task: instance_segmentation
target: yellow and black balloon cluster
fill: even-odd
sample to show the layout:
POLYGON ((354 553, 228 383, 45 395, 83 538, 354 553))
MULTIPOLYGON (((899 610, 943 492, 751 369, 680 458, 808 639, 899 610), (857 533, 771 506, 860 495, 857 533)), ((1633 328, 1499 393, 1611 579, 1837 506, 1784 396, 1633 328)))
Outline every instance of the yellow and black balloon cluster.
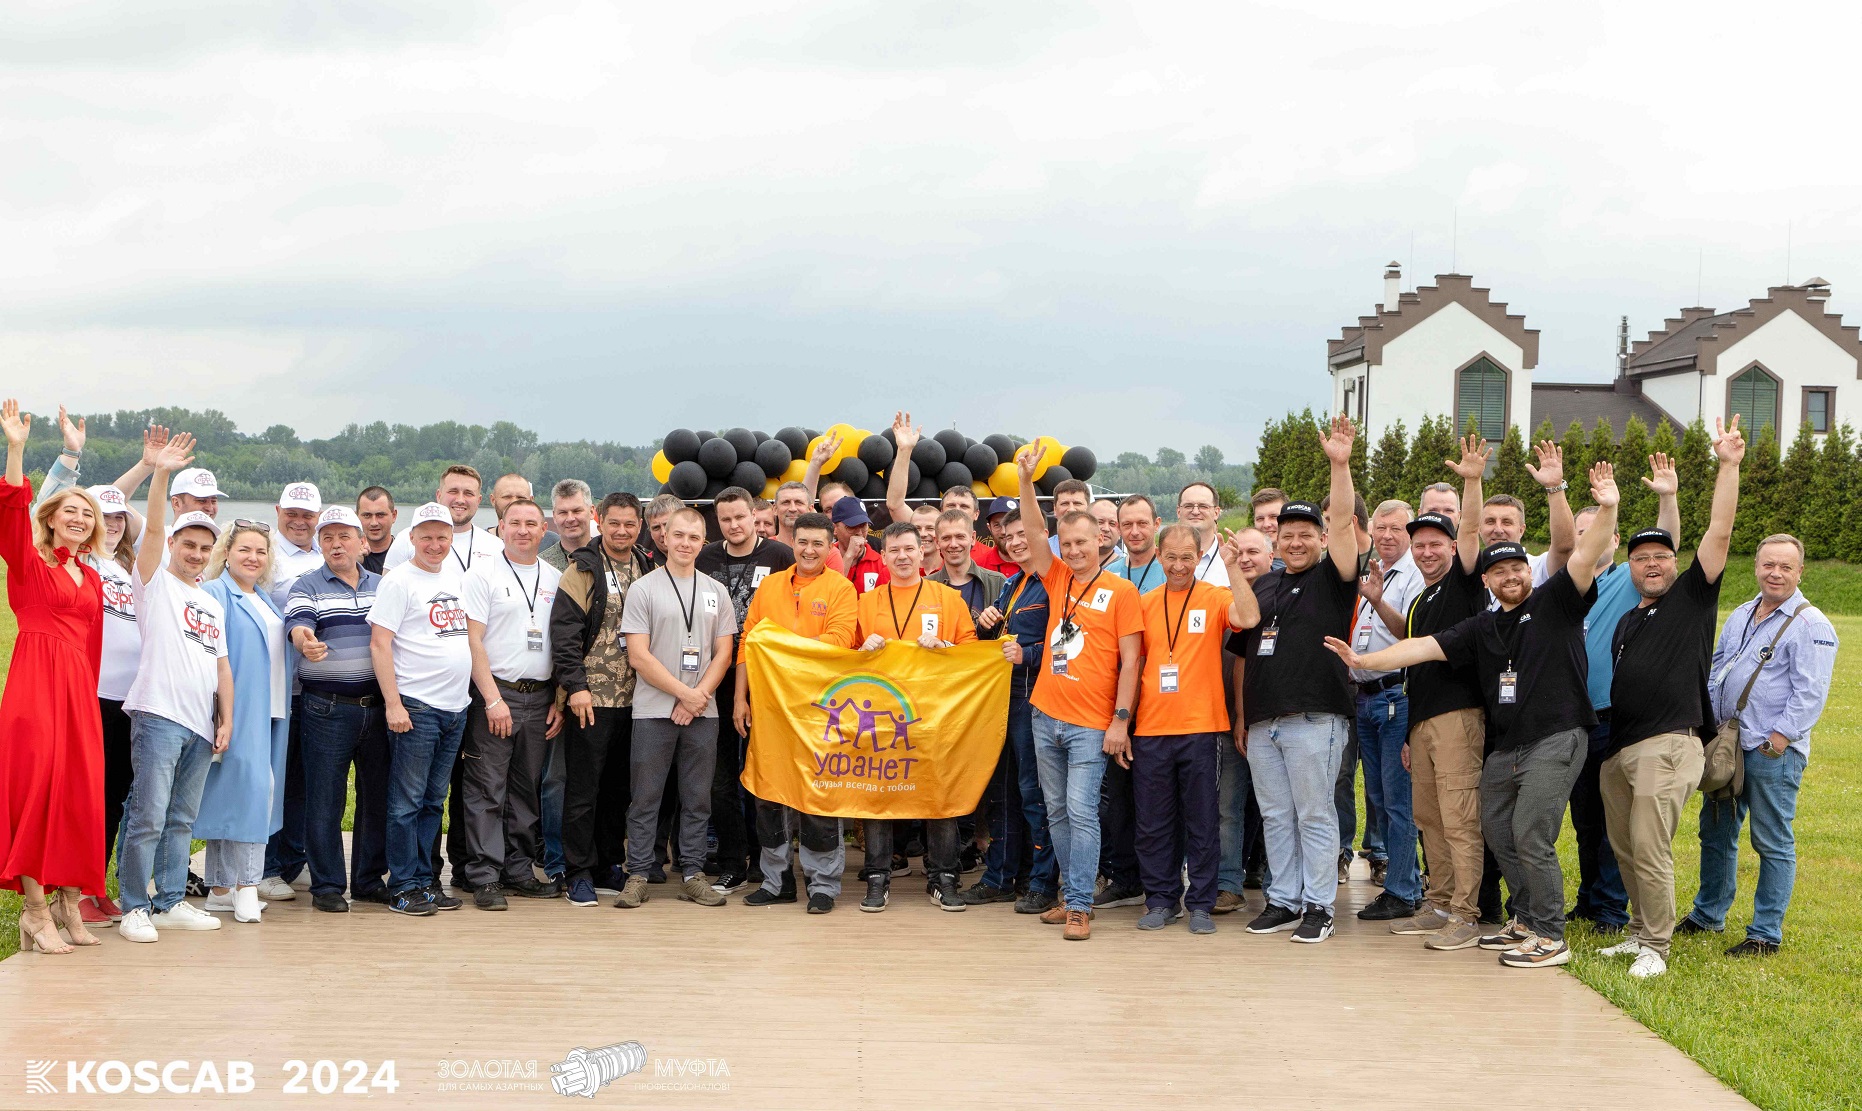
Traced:
MULTIPOLYGON (((708 500, 731 485, 772 499, 782 482, 802 480, 813 452, 824 441, 839 439, 821 472, 823 480, 842 482, 863 500, 883 500, 894 465, 908 466, 907 499, 935 499, 952 487, 969 486, 979 498, 1015 495, 1018 481, 1012 456, 1029 441, 997 433, 976 441, 951 428, 921 438, 908 460, 899 460, 892 430, 875 433, 842 423, 821 431, 788 426, 771 435, 738 427, 719 433, 678 428, 668 433, 651 464, 661 491, 688 501, 708 500)), ((1088 447, 1064 445, 1052 437, 1042 436, 1031 442, 1041 451, 1035 474, 1036 487, 1043 494, 1051 494, 1055 485, 1069 478, 1090 479, 1096 469, 1096 458, 1088 447)))

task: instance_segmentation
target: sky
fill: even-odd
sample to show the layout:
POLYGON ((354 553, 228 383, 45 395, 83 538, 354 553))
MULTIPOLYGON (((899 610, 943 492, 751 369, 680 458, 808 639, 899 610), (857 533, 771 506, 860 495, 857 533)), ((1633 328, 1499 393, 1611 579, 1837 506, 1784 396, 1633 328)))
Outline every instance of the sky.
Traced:
POLYGON ((674 427, 882 426, 903 406, 924 426, 1051 436, 1110 452, 1215 444, 1234 460, 1251 459, 1265 420, 1329 399, 1324 342, 1382 298, 1384 264, 1402 262, 1405 289, 1450 269, 1468 273, 1541 331, 1540 381, 1608 378, 1620 315, 1638 339, 1685 304, 1735 308, 1785 280, 1829 279, 1832 309, 1862 323, 1862 159, 1846 118, 1862 15, 1835 5, 1779 20, 1748 4, 1384 2, 1141 4, 980 0, 670 4, 504 4, 478 0, 11 0, 0 11, 0 360, 27 409, 220 408, 251 432, 281 422, 312 438, 357 422, 514 421, 550 438, 647 442, 674 427))

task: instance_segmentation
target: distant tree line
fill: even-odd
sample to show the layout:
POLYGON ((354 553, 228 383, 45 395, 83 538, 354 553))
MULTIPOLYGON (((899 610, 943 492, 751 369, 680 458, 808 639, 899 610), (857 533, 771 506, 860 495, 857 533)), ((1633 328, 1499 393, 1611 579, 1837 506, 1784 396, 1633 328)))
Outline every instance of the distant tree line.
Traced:
MULTIPOLYGON (((1733 551, 1750 554, 1763 536, 1783 531, 1800 537, 1812 559, 1862 560, 1862 452, 1852 429, 1846 423, 1818 440, 1805 421, 1782 458, 1775 430, 1769 423, 1748 438, 1748 451, 1742 467, 1740 511, 1734 528, 1733 551)), ((1631 416, 1620 437, 1602 417, 1588 431, 1575 420, 1559 435, 1547 420, 1533 432, 1533 441, 1560 440, 1573 509, 1588 505, 1587 469, 1599 459, 1612 461, 1621 497, 1622 534, 1655 523, 1655 497, 1639 480, 1649 474, 1648 455, 1664 451, 1677 462, 1684 549, 1697 543, 1708 522, 1715 471, 1709 431, 1699 418, 1679 432, 1664 419, 1651 431, 1644 421, 1631 416)), ((1387 429, 1372 446, 1361 435, 1354 446, 1353 479, 1370 506, 1394 497, 1415 505, 1423 488, 1436 481, 1460 482, 1443 463, 1459 454, 1454 426, 1445 415, 1426 419, 1411 437, 1400 421, 1387 429)), ((1252 488, 1279 487, 1297 498, 1318 498, 1325 493, 1330 472, 1320 444, 1321 422, 1309 409, 1268 423, 1263 433, 1252 488)), ((1528 536, 1543 544, 1547 539, 1547 501, 1525 468, 1532 454, 1518 426, 1511 426, 1493 455, 1484 492, 1513 494, 1526 505, 1528 536)))

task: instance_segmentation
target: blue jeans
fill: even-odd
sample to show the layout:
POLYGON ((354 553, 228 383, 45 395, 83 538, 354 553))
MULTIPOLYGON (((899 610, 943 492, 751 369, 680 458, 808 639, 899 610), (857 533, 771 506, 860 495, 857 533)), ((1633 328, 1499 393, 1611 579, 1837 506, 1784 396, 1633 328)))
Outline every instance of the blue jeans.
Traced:
POLYGON ((283 795, 282 826, 268 840, 264 858, 264 873, 291 882, 304 870, 308 861, 305 827, 306 819, 306 784, 300 732, 300 714, 303 695, 291 697, 283 795))
POLYGON ((1248 759, 1263 820, 1263 834, 1271 876, 1266 892, 1269 903, 1296 912, 1315 907, 1330 913, 1335 904, 1339 817, 1332 792, 1348 736, 1348 721, 1341 715, 1303 712, 1255 723, 1248 732, 1248 759))
MULTIPOLYGON (((1353 857, 1353 843, 1358 831, 1357 809, 1354 794, 1359 764, 1364 762, 1355 714, 1348 722, 1348 735, 1335 780, 1334 798, 1340 836, 1338 856, 1340 863, 1348 864, 1353 857)), ((1381 817, 1371 794, 1370 777, 1367 767, 1364 794, 1366 826, 1362 846, 1366 858, 1373 861, 1387 861, 1383 837, 1381 817)))
POLYGON ((991 812, 990 841, 983 883, 1006 890, 1012 887, 1019 867, 1021 838, 1026 837, 1032 842, 1031 864, 1027 887, 1030 892, 1044 895, 1056 891, 1058 876, 1034 745, 1032 710, 1027 699, 1035 678, 1019 667, 1011 678, 1004 763, 1012 769, 1015 781, 1003 791, 1008 804, 991 812))
POLYGON ((392 734, 387 812, 387 853, 390 891, 395 895, 436 883, 434 851, 439 832, 443 805, 450 786, 451 774, 465 730, 466 711, 443 711, 411 699, 402 700, 413 725, 409 732, 392 734))
POLYGON ((1220 860, 1217 890, 1243 895, 1246 869, 1248 823, 1246 819, 1247 803, 1253 792, 1252 774, 1247 759, 1236 750, 1232 734, 1222 734, 1217 736, 1218 752, 1218 801, 1220 860))
POLYGON ((563 805, 568 765, 564 756, 562 733, 556 737, 548 741, 541 776, 539 798, 541 828, 544 847, 543 867, 546 875, 561 878, 567 869, 562 840, 563 805))
POLYGON ((1100 857, 1099 806, 1106 759, 1103 751, 1104 731, 1059 721, 1034 708, 1031 712, 1033 738, 1040 782, 1061 883, 1062 898, 1067 909, 1091 910, 1100 857))
POLYGON ((192 832, 213 755, 210 741, 174 721, 149 713, 133 710, 131 717, 131 757, 133 776, 122 819, 118 859, 120 906, 126 911, 140 909, 163 913, 185 898, 192 832), (148 892, 151 882, 157 889, 152 901, 148 892))
POLYGON ((1366 784, 1367 820, 1381 819, 1381 842, 1388 865, 1384 890, 1413 904, 1422 897, 1417 851, 1418 831, 1413 818, 1413 793, 1410 773, 1402 764, 1401 751, 1408 737, 1408 700, 1400 687, 1357 697, 1358 734, 1366 784))
POLYGON ((386 870, 386 809, 390 754, 383 706, 364 707, 337 701, 322 693, 307 690, 298 700, 297 745, 302 754, 305 782, 305 845, 313 894, 343 894, 346 884, 341 827, 349 790, 349 768, 354 764, 356 796, 348 887, 358 898, 382 889, 386 870))
POLYGON ((1747 938, 1781 944, 1782 924, 1793 890, 1796 867, 1793 821, 1807 758, 1796 749, 1788 749, 1782 757, 1771 757, 1752 749, 1745 752, 1744 794, 1733 800, 1703 799, 1700 818, 1701 872, 1699 892, 1688 917, 1709 929, 1721 930, 1736 894, 1738 839, 1741 824, 1750 816, 1750 840, 1760 862, 1747 938))

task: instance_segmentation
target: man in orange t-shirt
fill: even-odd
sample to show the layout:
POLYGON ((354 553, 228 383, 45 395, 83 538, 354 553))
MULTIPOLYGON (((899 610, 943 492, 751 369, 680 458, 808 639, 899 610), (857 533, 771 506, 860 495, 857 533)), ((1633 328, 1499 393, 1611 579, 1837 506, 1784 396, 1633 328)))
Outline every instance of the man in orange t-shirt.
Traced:
POLYGON ((1238 565, 1240 550, 1231 533, 1218 549, 1240 593, 1196 578, 1203 546, 1194 528, 1174 523, 1160 533, 1158 558, 1165 576, 1164 588, 1143 596, 1144 657, 1132 753, 1137 855, 1147 909, 1138 922, 1139 929, 1159 930, 1176 918, 1179 899, 1184 901, 1192 934, 1211 934, 1220 860, 1217 751, 1228 737, 1229 717, 1223 679, 1225 633, 1256 625, 1259 609, 1238 565), (1180 864, 1187 856, 1189 881, 1186 900, 1180 864))
MULTIPOLYGON (((928 651, 977 640, 969 609, 956 589, 921 577, 922 552, 917 531, 909 522, 894 522, 883 533, 883 552, 890 578, 859 598, 859 632, 862 650, 876 650, 891 641, 911 642, 928 651)), ((925 867, 928 893, 933 904, 943 910, 960 912, 967 908, 959 894, 958 817, 925 820, 925 867)), ((860 909, 869 912, 882 912, 887 905, 898 821, 868 819, 865 823, 865 862, 860 874, 869 888, 860 909)))
MULTIPOLYGON (((1115 573, 1105 573, 1100 559, 1098 525, 1089 512, 1071 511, 1059 520, 1059 558, 1050 549, 1039 509, 1023 514, 1029 554, 1023 569, 1041 579, 1049 596, 1047 659, 1030 698, 1036 756, 1062 883, 1062 900, 1040 920, 1063 925, 1065 940, 1087 940, 1100 855, 1099 804, 1107 757, 1130 767, 1130 724, 1137 694, 1143 621, 1137 589, 1115 573)), ((1032 478, 1039 452, 1030 445, 1016 455, 1022 506, 1038 507, 1032 478)), ((1011 639, 1002 642, 1011 664, 1020 662, 1020 645, 1011 639)))
MULTIPOLYGON (((747 668, 743 666, 743 645, 754 626, 765 620, 836 648, 852 648, 856 635, 858 598, 851 583, 825 565, 834 543, 833 525, 824 514, 804 513, 795 518, 791 532, 795 566, 768 574, 758 586, 746 610, 738 649, 734 717, 739 733, 750 734, 751 719, 747 668)), ((840 893, 845 858, 840 819, 801 814, 781 804, 757 798, 755 810, 763 884, 742 899, 748 907, 797 902, 796 884, 790 865, 790 841, 799 831, 800 859, 808 890, 808 914, 829 913, 840 893)))

